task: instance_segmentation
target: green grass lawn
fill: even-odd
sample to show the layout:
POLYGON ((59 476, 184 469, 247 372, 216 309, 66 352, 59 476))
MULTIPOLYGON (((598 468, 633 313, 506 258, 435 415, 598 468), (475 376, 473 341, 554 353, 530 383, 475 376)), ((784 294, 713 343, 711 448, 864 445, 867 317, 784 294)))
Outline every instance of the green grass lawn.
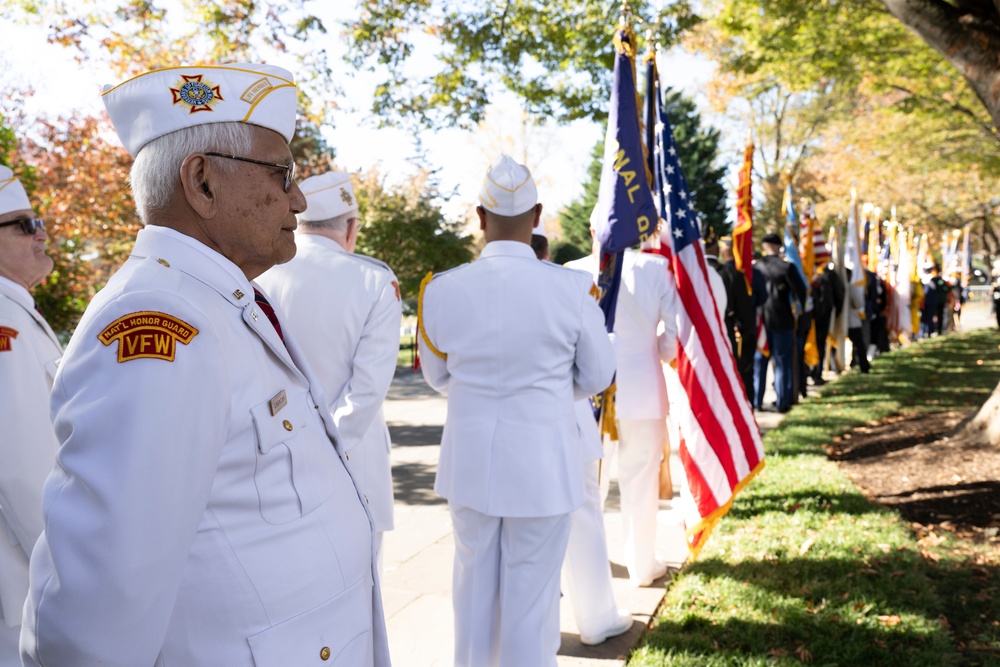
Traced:
POLYGON ((760 475, 742 492, 701 553, 675 577, 652 628, 629 660, 630 667, 661 665, 695 666, 810 665, 933 667, 953 665, 1000 665, 1000 553, 944 533, 919 539, 900 515, 870 502, 825 454, 822 445, 856 426, 902 412, 971 409, 983 403, 1000 380, 1000 336, 991 329, 930 339, 877 358, 870 374, 848 373, 790 412, 764 439, 767 463, 760 475))

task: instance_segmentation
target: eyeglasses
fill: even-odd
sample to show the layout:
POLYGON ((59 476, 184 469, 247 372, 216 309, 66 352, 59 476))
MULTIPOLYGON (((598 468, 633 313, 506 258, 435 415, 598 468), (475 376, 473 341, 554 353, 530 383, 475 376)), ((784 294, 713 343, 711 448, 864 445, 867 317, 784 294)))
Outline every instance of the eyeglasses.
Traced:
POLYGON ((11 221, 0 223, 0 227, 15 225, 19 225, 22 232, 26 235, 33 235, 39 230, 45 230, 45 224, 43 220, 38 218, 20 218, 11 221))
POLYGON ((220 157, 256 164, 267 166, 278 169, 284 170, 284 191, 288 192, 294 180, 296 171, 296 166, 294 161, 287 165, 238 156, 229 154, 224 154, 216 152, 205 152, 204 155, 220 157))

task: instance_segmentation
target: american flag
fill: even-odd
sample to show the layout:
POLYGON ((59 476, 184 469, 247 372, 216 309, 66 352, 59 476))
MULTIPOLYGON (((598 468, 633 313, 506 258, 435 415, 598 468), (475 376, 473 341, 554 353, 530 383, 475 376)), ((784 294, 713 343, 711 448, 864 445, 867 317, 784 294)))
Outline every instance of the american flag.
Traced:
POLYGON ((735 496, 764 466, 764 453, 759 431, 744 391, 724 326, 715 307, 707 272, 711 269, 707 266, 700 243, 700 223, 681 168, 671 127, 663 109, 655 69, 649 91, 658 107, 654 152, 654 201, 664 202, 665 210, 659 212, 667 223, 672 253, 672 269, 679 297, 677 319, 678 339, 677 372, 688 401, 671 403, 671 413, 679 423, 682 437, 679 452, 693 500, 693 507, 684 512, 688 545, 692 558, 696 556, 718 522, 728 511, 735 496))

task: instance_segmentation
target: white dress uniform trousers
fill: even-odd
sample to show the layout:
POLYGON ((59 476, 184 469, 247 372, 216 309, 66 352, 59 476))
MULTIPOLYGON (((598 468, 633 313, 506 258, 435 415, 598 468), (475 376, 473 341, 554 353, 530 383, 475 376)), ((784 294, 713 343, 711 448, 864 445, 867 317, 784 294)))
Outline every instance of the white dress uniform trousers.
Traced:
POLYGON ((600 464, 603 453, 601 437, 588 400, 576 402, 576 410, 581 442, 585 452, 584 463, 584 503, 570 514, 570 530, 563 570, 564 592, 571 602, 578 631, 581 636, 595 637, 603 634, 621 622, 612 587, 612 576, 608 554, 599 477, 600 464))
POLYGON ((376 542, 380 564, 382 532, 393 529, 393 491, 390 455, 391 444, 382 409, 383 402, 395 372, 399 349, 401 306, 398 283, 390 268, 379 260, 346 252, 335 240, 316 234, 300 233, 296 236, 297 253, 290 262, 272 268, 257 279, 277 310, 283 328, 292 332, 324 390, 353 474, 367 498, 376 530, 376 542))
POLYGON ((454 600, 457 667, 554 667, 559 640, 558 583, 569 527, 568 514, 583 503, 582 453, 573 402, 605 389, 614 371, 614 355, 599 308, 591 295, 592 277, 537 260, 529 244, 498 240, 487 245, 476 262, 440 274, 427 286, 422 301, 420 351, 424 376, 431 386, 448 396, 448 415, 444 429, 435 490, 449 501, 455 526, 454 600))
POLYGON ((35 310, 33 298, 24 287, 0 276, 0 566, 0 667, 21 667, 18 645, 23 606, 28 589, 28 564, 31 551, 42 530, 42 487, 53 466, 58 445, 49 413, 50 391, 62 350, 57 338, 40 314, 35 310))
POLYGON ((282 341, 254 298, 254 287, 230 260, 188 237, 160 226, 141 229, 129 260, 89 305, 68 346, 53 387, 53 417, 61 447, 43 492, 45 527, 31 558, 29 591, 21 640, 24 665, 51 667, 219 666, 252 667, 389 665, 389 658, 374 559, 372 523, 360 493, 345 464, 325 398, 291 334, 282 341))
MULTIPOLYGON (((618 338, 619 351, 616 378, 615 412, 618 421, 619 441, 608 453, 606 464, 616 455, 623 527, 624 560, 633 585, 648 585, 665 570, 655 557, 656 531, 656 515, 659 505, 659 468, 666 436, 665 419, 669 410, 661 362, 672 360, 676 344, 676 291, 666 259, 658 255, 626 250, 623 257, 622 277, 615 317, 614 331, 618 338)), ((592 255, 566 265, 588 271, 596 278, 598 274, 597 258, 592 255)))

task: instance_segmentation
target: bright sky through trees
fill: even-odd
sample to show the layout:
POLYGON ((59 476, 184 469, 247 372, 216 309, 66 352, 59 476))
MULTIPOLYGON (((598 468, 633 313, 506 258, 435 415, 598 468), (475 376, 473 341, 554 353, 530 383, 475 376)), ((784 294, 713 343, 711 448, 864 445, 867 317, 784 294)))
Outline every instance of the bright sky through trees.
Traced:
MULTIPOLYGON (((328 30, 331 64, 343 74, 334 80, 343 95, 332 101, 336 106, 330 114, 335 126, 323 128, 325 137, 336 152, 336 165, 351 171, 366 170, 376 164, 392 183, 410 179, 416 167, 408 161, 419 160, 419 167, 438 168, 442 193, 456 192, 444 209, 452 219, 464 219, 476 200, 482 175, 498 152, 504 150, 533 169, 547 213, 552 215, 580 193, 593 145, 602 136, 603 127, 585 120, 559 126, 551 122, 532 128, 522 112, 522 103, 512 94, 498 95, 483 126, 473 132, 456 129, 421 130, 418 134, 424 156, 419 158, 413 131, 402 127, 379 128, 368 112, 373 92, 372 77, 350 75, 349 66, 341 60, 345 41, 338 36, 341 21, 347 18, 350 3, 327 3, 320 12, 328 30)), ((23 102, 29 119, 41 115, 51 117, 77 110, 94 114, 103 112, 99 97, 100 85, 118 82, 118 77, 100 65, 105 54, 95 54, 95 59, 82 65, 75 62, 71 50, 46 42, 46 31, 43 27, 14 24, 0 18, 0 30, 5 36, 5 53, 0 55, 0 66, 5 72, 0 90, 9 95, 9 86, 32 87, 35 93, 23 102)), ((711 71, 711 65, 682 54, 671 58, 662 69, 667 85, 682 89, 695 98, 711 71)), ((297 66, 293 56, 285 53, 267 61, 295 71, 297 66)), ((433 58, 418 58, 412 67, 434 67, 433 58)), ((432 52, 431 38, 425 39, 418 48, 432 52)))

